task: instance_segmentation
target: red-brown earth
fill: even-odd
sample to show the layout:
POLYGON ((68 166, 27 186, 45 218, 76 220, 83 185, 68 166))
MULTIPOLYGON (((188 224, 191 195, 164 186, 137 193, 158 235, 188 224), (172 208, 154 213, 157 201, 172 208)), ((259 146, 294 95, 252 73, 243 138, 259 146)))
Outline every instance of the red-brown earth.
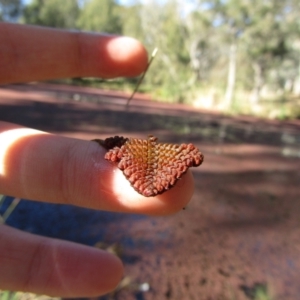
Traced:
POLYGON ((118 221, 106 224, 103 242, 110 244, 117 243, 125 264, 127 285, 113 294, 100 299, 156 299, 189 300, 280 299, 291 300, 300 299, 300 121, 270 121, 247 116, 230 117, 181 105, 161 104, 141 96, 133 100, 126 111, 124 105, 128 96, 122 93, 102 91, 96 89, 40 84, 4 86, 0 90, 0 119, 66 136, 85 139, 103 138, 114 135, 144 138, 153 133, 162 142, 192 142, 205 154, 205 160, 202 166, 193 170, 196 189, 190 205, 180 213, 167 217, 135 217, 131 215, 120 217, 118 221), (267 294, 270 298, 258 298, 259 293, 267 294))

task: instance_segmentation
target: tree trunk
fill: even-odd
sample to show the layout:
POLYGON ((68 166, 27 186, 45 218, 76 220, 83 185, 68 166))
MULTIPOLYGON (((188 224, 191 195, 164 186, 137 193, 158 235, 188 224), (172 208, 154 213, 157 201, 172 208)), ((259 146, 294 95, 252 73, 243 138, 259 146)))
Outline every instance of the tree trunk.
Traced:
POLYGON ((230 47, 229 52, 229 62, 228 71, 227 84, 225 96, 225 107, 230 108, 232 105, 234 93, 235 86, 236 80, 236 59, 237 47, 236 43, 232 43, 230 47))
POLYGON ((252 65, 254 72, 254 86, 252 91, 250 100, 253 104, 257 104, 259 102, 260 98, 261 88, 262 90, 264 80, 263 77, 263 66, 258 62, 254 62, 252 65))
POLYGON ((298 75, 296 79, 294 80, 293 85, 293 92, 296 96, 300 96, 300 64, 299 62, 298 69, 298 75))

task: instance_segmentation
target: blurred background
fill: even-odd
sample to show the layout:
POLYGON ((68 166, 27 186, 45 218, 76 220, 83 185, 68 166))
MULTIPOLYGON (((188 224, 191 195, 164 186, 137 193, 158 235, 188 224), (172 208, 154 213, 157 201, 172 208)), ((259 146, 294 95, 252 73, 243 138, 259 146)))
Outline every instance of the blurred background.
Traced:
MULTIPOLYGON (((300 6, 297 0, 250 1, 244 0, 213 0, 209 1, 199 0, 118 0, 68 0, 63 6, 60 0, 0 0, 0 20, 54 27, 126 35, 139 39, 151 53, 156 46, 159 52, 144 81, 140 90, 151 94, 157 99, 174 103, 187 103, 199 107, 203 107, 236 113, 249 113, 274 118, 286 119, 299 117, 300 73, 300 6)), ((105 84, 111 88, 130 89, 137 81, 121 79, 105 84)), ((98 85, 97 81, 80 79, 71 83, 94 85, 98 85)))
MULTIPOLYGON (((202 1, 164 0, 160 1, 66 0, 0 0, 0 20, 4 21, 86 31, 104 32, 131 36, 141 41, 150 53, 157 46, 158 52, 137 93, 126 110, 126 103, 139 78, 104 80, 97 78, 72 78, 48 82, 0 86, 0 120, 12 122, 65 136, 89 140, 117 135, 141 138, 153 134, 163 142, 181 143, 192 142, 205 154, 203 166, 194 170, 195 193, 189 207, 174 216, 159 218, 137 215, 101 212, 71 206, 40 203, 24 199, 15 199, 3 195, 0 200, 1 221, 26 231, 51 237, 69 240, 105 249, 121 257, 125 266, 126 274, 116 291, 98 299, 105 300, 113 299, 236 300, 299 300, 300 290, 300 99, 300 4, 298 0, 222 0, 202 1)), ((51 299, 45 296, 18 293, 14 291, 0 291, 0 299, 51 299)))

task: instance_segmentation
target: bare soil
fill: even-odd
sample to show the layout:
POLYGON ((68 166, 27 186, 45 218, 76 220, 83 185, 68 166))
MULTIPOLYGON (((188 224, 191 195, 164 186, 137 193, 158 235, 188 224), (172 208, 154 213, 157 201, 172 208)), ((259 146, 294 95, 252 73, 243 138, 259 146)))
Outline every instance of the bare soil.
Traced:
POLYGON ((300 121, 283 122, 259 119, 247 116, 231 117, 182 105, 160 104, 139 94, 126 110, 124 105, 128 96, 122 93, 58 85, 33 84, 1 87, 0 92, 0 119, 66 136, 86 139, 103 138, 117 134, 132 137, 145 137, 152 133, 162 141, 177 143, 192 142, 205 154, 204 166, 193 170, 196 188, 192 201, 186 209, 173 216, 156 218, 152 217, 104 213, 100 213, 79 208, 54 208, 60 220, 48 219, 52 231, 43 227, 44 217, 42 210, 32 215, 35 204, 24 201, 9 220, 8 224, 36 233, 68 239, 87 244, 94 244, 98 241, 109 246, 114 244, 125 264, 126 274, 123 288, 111 295, 100 299, 193 300, 300 299, 300 121), (69 218, 70 214, 77 216, 71 225, 69 218), (257 298, 264 293, 270 298, 257 298))

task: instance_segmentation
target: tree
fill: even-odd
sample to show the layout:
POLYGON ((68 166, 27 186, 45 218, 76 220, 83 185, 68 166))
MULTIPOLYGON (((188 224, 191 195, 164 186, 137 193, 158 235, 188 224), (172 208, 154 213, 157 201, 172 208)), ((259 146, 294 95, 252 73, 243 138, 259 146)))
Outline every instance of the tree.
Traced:
POLYGON ((259 100, 262 87, 268 83, 273 85, 273 89, 277 89, 282 87, 282 80, 280 79, 280 74, 284 67, 285 63, 291 54, 291 48, 288 46, 290 38, 290 24, 296 22, 298 18, 292 17, 291 10, 297 8, 291 6, 292 2, 288 0, 283 1, 279 0, 273 1, 257 1, 254 6, 249 5, 248 9, 249 13, 249 24, 243 36, 243 42, 245 46, 245 50, 253 68, 253 80, 254 84, 252 94, 252 101, 256 104, 259 100))
POLYGON ((138 39, 139 40, 143 41, 145 38, 143 27, 141 26, 142 22, 142 18, 141 13, 143 5, 138 1, 135 2, 135 3, 129 6, 126 6, 120 7, 119 13, 120 15, 120 21, 122 25, 122 30, 124 35, 134 37, 138 39))
MULTIPOLYGON (((283 62, 289 55, 288 43, 290 30, 287 30, 287 23, 297 22, 295 17, 290 17, 297 1, 287 0, 229 0, 225 1, 217 0, 211 0, 204 5, 202 0, 202 5, 198 11, 198 16, 206 26, 210 32, 218 38, 218 47, 223 50, 219 51, 221 57, 227 57, 228 65, 228 71, 226 92, 224 97, 227 108, 232 105, 236 80, 240 80, 242 86, 246 87, 249 80, 245 77, 250 74, 249 69, 252 69, 253 78, 252 81, 252 98, 254 102, 258 102, 260 97, 261 90, 265 83, 271 71, 278 70, 283 66, 283 62), (243 64, 239 64, 237 60, 243 61, 243 64)), ((207 39, 211 42, 211 37, 207 39)))
POLYGON ((41 25, 52 27, 63 28, 76 28, 77 19, 80 13, 79 8, 77 1, 65 1, 63 2, 59 0, 33 0, 30 4, 25 7, 23 15, 23 22, 28 24, 41 25))
POLYGON ((186 91, 190 76, 193 74, 189 68, 189 54, 186 47, 186 29, 183 23, 176 1, 166 1, 163 3, 154 0, 149 2, 141 7, 140 16, 141 21, 140 26, 144 34, 143 42, 150 52, 157 47, 159 51, 154 62, 151 67, 147 75, 146 80, 157 92, 160 88, 159 96, 170 98, 175 102, 183 102, 185 99, 186 91))
POLYGON ((102 32, 118 34, 122 34, 122 26, 121 19, 119 11, 120 7, 115 1, 111 0, 86 0, 84 2, 80 17, 77 23, 78 27, 81 29, 98 32, 102 32))

